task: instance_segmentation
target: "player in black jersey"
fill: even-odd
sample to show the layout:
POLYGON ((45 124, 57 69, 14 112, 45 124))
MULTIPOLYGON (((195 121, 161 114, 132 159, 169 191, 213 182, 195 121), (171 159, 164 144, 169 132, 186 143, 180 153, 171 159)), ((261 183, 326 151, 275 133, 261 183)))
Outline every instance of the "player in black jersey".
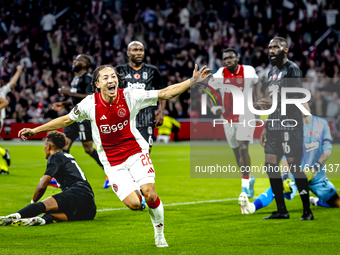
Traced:
MULTIPOLYGON (((155 90, 159 90, 165 88, 165 85, 157 68, 151 65, 146 64, 142 62, 144 58, 144 47, 142 43, 138 41, 133 41, 128 45, 127 54, 129 58, 129 63, 122 65, 116 67, 116 72, 122 74, 126 82, 118 86, 121 88, 131 87, 136 89, 155 90)), ((155 117, 155 107, 148 107, 141 110, 136 117, 136 127, 143 137, 149 144, 149 150, 150 152, 153 142, 153 135, 154 125, 159 126, 163 124, 164 111, 166 103, 166 101, 159 101, 159 110, 155 117)))
MULTIPOLYGON (((261 136, 261 143, 265 148, 265 164, 277 205, 277 212, 263 219, 289 219, 289 214, 285 205, 283 193, 283 187, 278 164, 283 155, 286 156, 290 166, 290 170, 293 174, 295 178, 296 184, 299 190, 303 205, 303 214, 300 220, 310 220, 314 219, 313 215, 310 208, 308 182, 306 177, 302 170, 300 165, 302 153, 303 139, 303 127, 302 114, 298 107, 292 104, 287 105, 286 115, 282 115, 281 110, 281 88, 286 87, 302 88, 301 81, 302 73, 298 66, 287 58, 289 48, 286 39, 279 37, 274 37, 269 44, 269 58, 273 66, 268 75, 269 79, 268 87, 270 98, 259 100, 262 108, 267 109, 271 107, 273 94, 277 92, 278 98, 277 109, 271 114, 270 114, 265 127, 261 136)), ((301 98, 304 96, 300 93, 288 93, 287 98, 301 98)))
POLYGON ((7 216, 0 217, 0 225, 6 225, 11 224, 17 226, 26 225, 30 226, 37 225, 42 225, 58 221, 93 220, 96 214, 96 206, 94 200, 94 195, 91 186, 87 181, 84 174, 78 165, 73 156, 67 153, 63 152, 63 147, 65 146, 66 138, 65 134, 56 131, 52 131, 47 134, 44 148, 47 161, 47 168, 35 191, 30 205, 27 206, 15 213, 7 216), (60 185, 62 192, 47 198, 41 202, 37 202, 44 194, 49 183, 53 176, 60 185), (37 217, 40 213, 46 213, 41 217, 37 217))
MULTIPOLYGON (((83 99, 88 95, 93 93, 91 84, 92 76, 88 71, 88 69, 91 65, 90 58, 83 54, 79 54, 76 58, 73 63, 72 70, 74 72, 75 76, 70 84, 70 88, 62 87, 60 90, 60 94, 67 96, 71 98, 71 100, 56 103, 52 106, 54 110, 58 111, 65 107, 70 105, 75 106, 83 99)), ((96 160, 96 161, 101 168, 103 167, 99 159, 97 151, 93 147, 93 142, 92 138, 91 125, 90 121, 86 120, 80 123, 74 123, 63 130, 66 136, 66 144, 64 148, 64 152, 69 152, 71 146, 77 137, 81 141, 86 153, 96 160)), ((103 187, 105 188, 110 187, 106 184, 106 180, 103 187)))

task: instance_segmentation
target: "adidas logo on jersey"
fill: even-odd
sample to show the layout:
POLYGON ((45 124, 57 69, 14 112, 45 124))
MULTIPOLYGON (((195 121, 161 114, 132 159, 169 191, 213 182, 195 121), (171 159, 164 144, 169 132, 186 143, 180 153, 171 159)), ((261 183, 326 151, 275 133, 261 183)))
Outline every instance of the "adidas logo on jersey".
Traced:
POLYGON ((151 166, 148 172, 149 173, 154 173, 154 171, 152 167, 151 166))
POLYGON ((131 78, 133 77, 129 74, 128 74, 123 78, 131 78))
POLYGON ((104 120, 107 119, 105 115, 103 115, 100 119, 100 120, 104 120))

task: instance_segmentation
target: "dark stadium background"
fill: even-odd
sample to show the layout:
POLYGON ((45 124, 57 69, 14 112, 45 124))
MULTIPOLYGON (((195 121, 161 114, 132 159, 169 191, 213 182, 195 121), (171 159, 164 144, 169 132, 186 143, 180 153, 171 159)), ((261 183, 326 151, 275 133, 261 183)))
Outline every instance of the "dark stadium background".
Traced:
MULTIPOLYGON (((310 102, 313 114, 328 118, 335 141, 340 139, 340 81, 339 77, 340 53, 340 30, 339 1, 331 0, 286 0, 280 1, 258 0, 244 0, 204 1, 197 0, 179 1, 168 0, 155 4, 148 4, 148 1, 135 1, 111 0, 97 1, 19 0, 9 1, 1 0, 0 5, 0 74, 2 83, 6 83, 14 73, 19 63, 24 67, 17 85, 7 97, 10 103, 6 110, 5 132, 10 127, 10 123, 27 122, 39 123, 66 114, 65 110, 57 112, 51 109, 52 103, 65 100, 58 93, 58 87, 68 85, 72 79, 71 65, 74 58, 80 53, 91 55, 92 69, 103 64, 116 65, 126 63, 126 45, 134 39, 144 43, 146 51, 145 62, 157 66, 161 73, 166 84, 170 85, 190 78, 195 62, 201 67, 206 64, 215 72, 221 65, 221 54, 224 48, 233 47, 240 53, 240 63, 254 66, 262 80, 270 69, 267 46, 270 39, 277 35, 288 39, 290 46, 289 58, 298 64, 306 78, 305 87, 311 90, 313 98, 310 102), (49 22, 40 21, 55 18, 55 24, 50 31, 49 22)), ((190 92, 185 92, 180 96, 168 101, 167 106, 170 116, 182 120, 196 115, 190 108, 190 92)))

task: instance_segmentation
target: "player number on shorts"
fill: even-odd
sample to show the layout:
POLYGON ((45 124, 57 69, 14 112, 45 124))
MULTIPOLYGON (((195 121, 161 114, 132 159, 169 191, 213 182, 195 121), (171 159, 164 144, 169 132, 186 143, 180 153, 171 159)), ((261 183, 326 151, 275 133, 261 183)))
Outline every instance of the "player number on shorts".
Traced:
POLYGON ((152 164, 151 160, 149 156, 149 153, 144 154, 146 155, 143 154, 140 156, 141 160, 143 166, 145 166, 149 164, 151 165, 152 164))
POLYGON ((290 153, 291 150, 290 147, 287 142, 283 142, 282 145, 284 153, 288 153, 286 154, 290 153))
POLYGON ((75 160, 71 160, 71 162, 75 164, 75 165, 79 171, 79 172, 83 179, 83 180, 87 181, 86 180, 85 176, 83 172, 75 160))
POLYGON ((77 132, 79 133, 79 139, 82 140, 86 140, 86 135, 84 131, 77 132))

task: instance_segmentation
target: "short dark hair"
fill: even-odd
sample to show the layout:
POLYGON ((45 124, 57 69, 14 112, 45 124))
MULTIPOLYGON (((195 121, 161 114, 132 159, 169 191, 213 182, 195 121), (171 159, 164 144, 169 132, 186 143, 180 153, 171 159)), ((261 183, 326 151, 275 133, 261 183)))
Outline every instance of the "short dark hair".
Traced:
POLYGON ((234 49, 232 48, 228 48, 224 50, 223 53, 231 52, 235 53, 236 57, 238 57, 238 52, 234 49))
POLYGON ((83 59, 81 60, 84 61, 86 63, 86 67, 84 68, 88 69, 91 65, 91 61, 89 57, 90 56, 88 56, 84 54, 78 54, 80 55, 79 59, 83 59))
POLYGON ((124 78, 122 74, 117 73, 116 69, 111 65, 102 65, 98 67, 94 70, 94 71, 92 75, 92 79, 91 83, 92 87, 92 90, 96 92, 100 92, 100 89, 96 87, 95 83, 98 81, 99 77, 99 73, 102 69, 107 68, 112 68, 115 72, 118 78, 118 83, 121 84, 125 82, 124 78))
POLYGON ((281 37, 275 37, 271 40, 277 40, 284 43, 288 49, 288 46, 289 48, 288 42, 285 38, 281 37))
POLYGON ((63 133, 56 131, 51 131, 49 132, 48 132, 46 137, 47 141, 48 141, 54 144, 57 148, 62 149, 63 149, 66 143, 66 135, 63 133))

